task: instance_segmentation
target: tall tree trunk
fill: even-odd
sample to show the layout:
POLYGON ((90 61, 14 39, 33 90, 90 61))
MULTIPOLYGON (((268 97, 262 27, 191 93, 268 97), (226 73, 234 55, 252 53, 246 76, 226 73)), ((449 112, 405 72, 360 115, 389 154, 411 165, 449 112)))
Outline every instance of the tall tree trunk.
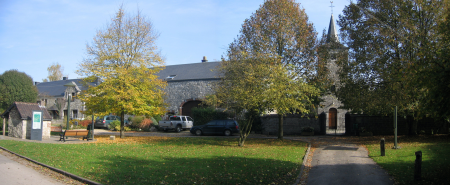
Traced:
POLYGON ((123 138, 121 139, 125 138, 124 131, 124 122, 125 124, 124 119, 124 111, 122 110, 120 117, 121 117, 121 121, 120 132, 120 138, 123 138))
POLYGON ((282 140, 283 138, 283 115, 279 114, 278 113, 279 123, 279 128, 278 139, 282 140))

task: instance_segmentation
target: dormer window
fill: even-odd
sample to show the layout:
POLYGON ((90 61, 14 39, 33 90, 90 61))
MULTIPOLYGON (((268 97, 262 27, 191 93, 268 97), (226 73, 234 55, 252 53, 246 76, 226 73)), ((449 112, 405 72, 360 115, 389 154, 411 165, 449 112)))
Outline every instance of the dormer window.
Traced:
POLYGON ((166 80, 172 80, 177 76, 175 75, 171 75, 167 77, 166 76, 166 80))

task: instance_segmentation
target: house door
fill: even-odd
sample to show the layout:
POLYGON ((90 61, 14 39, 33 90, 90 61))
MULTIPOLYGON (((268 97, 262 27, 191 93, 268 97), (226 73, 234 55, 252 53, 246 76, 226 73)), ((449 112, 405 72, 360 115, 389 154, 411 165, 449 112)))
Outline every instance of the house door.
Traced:
POLYGON ((329 129, 337 129, 337 109, 333 108, 332 107, 329 111, 329 129))
POLYGON ((183 104, 182 109, 182 115, 188 116, 192 117, 192 108, 201 106, 202 101, 194 100, 196 101, 190 101, 183 104))

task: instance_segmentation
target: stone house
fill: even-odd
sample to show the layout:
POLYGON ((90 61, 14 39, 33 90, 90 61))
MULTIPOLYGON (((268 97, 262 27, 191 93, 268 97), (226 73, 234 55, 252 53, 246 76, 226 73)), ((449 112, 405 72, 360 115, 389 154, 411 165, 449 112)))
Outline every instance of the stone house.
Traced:
POLYGON ((220 62, 208 62, 204 56, 202 61, 198 63, 175 65, 166 66, 163 70, 158 73, 159 78, 167 82, 167 86, 165 89, 166 96, 165 101, 168 105, 167 110, 169 114, 174 114, 192 116, 191 109, 199 105, 207 95, 214 94, 213 85, 216 82, 220 80, 218 72, 216 69, 220 66, 220 62))
MULTIPOLYGON (((39 91, 37 103, 42 106, 46 107, 53 119, 63 119, 65 114, 67 116, 67 100, 70 95, 71 101, 70 105, 71 113, 70 118, 77 119, 84 119, 85 115, 81 112, 85 110, 84 102, 83 102, 75 97, 83 90, 88 89, 88 85, 84 85, 82 79, 67 79, 65 76, 63 79, 58 81, 44 82, 35 82, 35 85, 39 91), (66 85, 73 85, 73 87, 69 87, 66 85)), ((88 84, 94 86, 98 83, 98 82, 88 84)))
POLYGON ((43 111, 42 121, 43 120, 43 128, 42 138, 45 139, 50 138, 51 124, 52 119, 50 115, 45 107, 40 106, 36 103, 30 103, 16 102, 8 108, 5 112, 1 114, 1 117, 5 119, 8 125, 8 135, 11 137, 15 137, 23 139, 30 139, 31 137, 32 119, 33 111, 43 111))

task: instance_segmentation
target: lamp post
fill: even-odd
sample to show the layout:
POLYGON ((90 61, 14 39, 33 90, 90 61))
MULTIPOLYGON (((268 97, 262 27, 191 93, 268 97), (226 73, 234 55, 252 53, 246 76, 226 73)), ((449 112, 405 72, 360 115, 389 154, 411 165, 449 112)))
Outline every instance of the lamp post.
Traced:
MULTIPOLYGON (((71 99, 69 91, 67 91, 68 95, 68 100, 67 115, 67 121, 66 130, 68 130, 69 126, 70 113, 70 103, 71 99)), ((64 85, 64 86, 68 88, 74 87, 76 86, 72 83, 68 83, 64 85)))

